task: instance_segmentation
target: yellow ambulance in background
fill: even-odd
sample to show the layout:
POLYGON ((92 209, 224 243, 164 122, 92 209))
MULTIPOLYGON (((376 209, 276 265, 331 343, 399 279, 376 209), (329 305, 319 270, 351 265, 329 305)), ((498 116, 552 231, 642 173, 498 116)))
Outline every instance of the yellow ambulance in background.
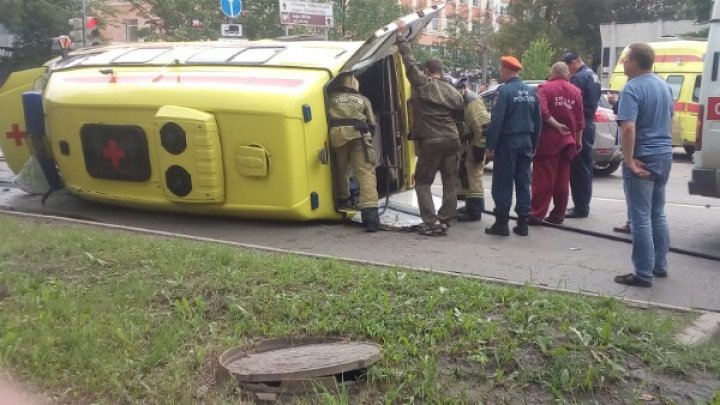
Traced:
MULTIPOLYGON (((702 80, 703 64, 703 57, 707 47, 707 41, 671 40, 660 42, 653 42, 648 44, 655 50, 655 62, 652 70, 665 80, 671 86, 674 102, 675 115, 673 119, 673 145, 683 147, 688 154, 692 154, 695 150, 696 124, 699 108, 700 89, 702 80)), ((626 47, 611 77, 610 88, 620 91, 627 81, 623 68, 622 60, 627 51, 626 47)))
MULTIPOLYGON (((353 72, 361 83, 360 91, 370 99, 378 121, 374 134, 377 157, 377 185, 381 197, 413 188, 415 156, 411 135, 410 88, 395 42, 395 22, 376 31, 366 43, 295 40, 226 41, 182 43, 131 43, 79 50, 49 64, 40 110, 34 117, 43 117, 50 154, 42 163, 56 171, 64 187, 80 197, 105 203, 152 210, 284 220, 340 219, 346 214, 338 210, 333 183, 333 162, 328 139, 327 89, 341 72, 353 72)), ((0 121, 5 132, 26 132, 19 110, 21 90, 31 87, 40 71, 13 74, 0 91, 0 110, 13 112, 0 121)), ((417 36, 444 6, 443 2, 401 18, 408 25, 407 39, 417 36)), ((0 146, 15 173, 27 158, 27 146, 16 145, 16 138, 1 137, 0 146)))

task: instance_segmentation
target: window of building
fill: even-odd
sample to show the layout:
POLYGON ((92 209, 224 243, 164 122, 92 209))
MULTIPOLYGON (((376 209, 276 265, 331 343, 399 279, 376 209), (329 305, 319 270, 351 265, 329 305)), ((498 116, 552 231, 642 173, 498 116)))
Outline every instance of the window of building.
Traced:
POLYGON ((125 33, 125 42, 138 42, 138 19, 127 19, 122 23, 124 23, 125 33))
POLYGON ((479 7, 480 5, 480 0, 472 0, 472 6, 475 7, 479 7))
POLYGON ((667 76, 666 82, 670 85, 672 92, 673 100, 679 100, 680 94, 684 80, 684 76, 673 75, 667 76))
POLYGON ((456 21, 453 19, 446 19, 445 30, 448 31, 454 31, 456 26, 456 21))
POLYGON ((434 18, 432 21, 431 25, 431 29, 435 31, 439 30, 439 20, 438 18, 434 18))

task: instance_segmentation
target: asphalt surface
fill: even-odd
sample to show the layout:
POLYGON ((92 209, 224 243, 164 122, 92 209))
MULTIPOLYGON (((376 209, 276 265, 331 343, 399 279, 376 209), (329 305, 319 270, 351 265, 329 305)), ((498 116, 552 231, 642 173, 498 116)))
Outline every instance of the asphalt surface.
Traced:
MULTIPOLYGON (((613 282, 613 276, 631 272, 631 244, 599 237, 544 227, 533 227, 529 237, 510 236, 506 238, 485 235, 483 229, 491 224, 493 217, 487 214, 480 223, 454 224, 448 237, 431 238, 409 233, 388 232, 364 233, 358 225, 333 223, 290 223, 156 213, 113 207, 81 200, 62 191, 52 195, 44 207, 40 203, 40 196, 32 196, 10 186, 10 174, 0 161, 0 209, 40 213, 86 219, 100 223, 116 224, 310 253, 327 255, 478 276, 505 281, 613 296, 644 302, 691 308, 720 311, 720 262, 682 254, 670 253, 670 278, 656 280, 652 288, 624 287, 613 282)), ((709 255, 720 256, 720 200, 687 195, 687 182, 692 164, 687 157, 678 153, 668 189, 667 206, 673 246, 709 255)), ((565 224, 580 229, 612 234, 611 227, 625 222, 625 210, 621 178, 619 170, 612 176, 595 180, 591 215, 588 219, 567 220, 565 224)), ((486 173, 486 189, 490 187, 491 175, 486 173)), ((488 209, 492 209, 492 200, 487 197, 488 209)))

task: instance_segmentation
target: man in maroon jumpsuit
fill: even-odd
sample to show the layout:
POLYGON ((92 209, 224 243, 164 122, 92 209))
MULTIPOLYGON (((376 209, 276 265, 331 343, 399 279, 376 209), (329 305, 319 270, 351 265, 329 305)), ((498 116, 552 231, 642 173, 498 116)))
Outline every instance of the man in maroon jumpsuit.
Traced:
POLYGON ((582 146, 582 133, 584 125, 582 96, 580 90, 569 82, 570 75, 568 67, 564 62, 557 62, 552 66, 550 79, 538 87, 537 93, 539 100, 543 125, 538 148, 533 158, 531 215, 529 225, 540 225, 549 209, 551 198, 555 206, 545 221, 559 225, 564 221, 569 194, 570 167, 572 159, 582 146))

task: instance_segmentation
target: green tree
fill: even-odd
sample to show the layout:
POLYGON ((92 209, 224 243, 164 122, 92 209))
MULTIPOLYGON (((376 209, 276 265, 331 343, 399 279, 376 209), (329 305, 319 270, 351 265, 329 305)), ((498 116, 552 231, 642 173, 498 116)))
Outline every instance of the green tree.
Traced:
MULTIPOLYGON (((600 48, 600 39, 599 24, 613 22, 623 23, 653 21, 659 18, 667 19, 688 18, 689 12, 685 6, 685 0, 513 0, 509 7, 509 21, 504 23, 494 38, 493 45, 504 54, 522 55, 530 44, 537 38, 543 36, 559 51, 573 49, 583 56, 586 61, 594 64, 599 62, 600 48)), ((702 3, 707 0, 690 0, 702 3)))
POLYGON ((713 3, 713 0, 687 0, 685 5, 686 9, 686 13, 688 17, 694 19, 698 23, 704 24, 708 22, 711 16, 713 3))
MULTIPOLYGON (((70 27, 67 20, 72 17, 81 17, 81 0, 0 0, 0 23, 8 29, 14 36, 13 51, 11 57, 0 62, 11 69, 19 69, 39 65, 52 58, 51 49, 51 42, 52 38, 69 33, 70 27)), ((101 0, 93 1, 88 0, 86 7, 87 15, 108 15, 108 11, 101 0)))
POLYGON ((376 30, 400 17, 410 10, 401 7, 396 0, 336 0, 334 4, 334 11, 336 26, 333 33, 333 38, 340 39, 364 40, 370 37, 376 30))
POLYGON ((448 24, 445 31, 447 35, 447 39, 443 42, 438 43, 438 47, 444 63, 454 74, 461 75, 465 75, 469 71, 478 68, 481 64, 480 56, 481 52, 480 41, 475 32, 469 29, 466 17, 458 14, 447 18, 448 24))
POLYGON ((532 42, 526 51, 522 54, 522 66, 523 64, 522 78, 530 80, 539 80, 546 79, 548 75, 550 67, 552 63, 553 57, 556 51, 552 48, 549 41, 544 37, 540 37, 540 38, 532 42))
POLYGON ((129 0, 141 16, 152 21, 149 25, 139 30, 138 35, 152 41, 190 41, 195 40, 218 39, 220 26, 223 19, 222 14, 217 1, 207 0, 129 0))
POLYGON ((476 76, 482 73, 484 65, 491 50, 491 40, 494 30, 489 21, 474 21, 471 27, 467 21, 467 15, 455 14, 446 18, 448 23, 445 29, 446 36, 431 47, 433 48, 417 46, 415 53, 419 61, 431 57, 440 58, 448 70, 456 76, 476 76))

